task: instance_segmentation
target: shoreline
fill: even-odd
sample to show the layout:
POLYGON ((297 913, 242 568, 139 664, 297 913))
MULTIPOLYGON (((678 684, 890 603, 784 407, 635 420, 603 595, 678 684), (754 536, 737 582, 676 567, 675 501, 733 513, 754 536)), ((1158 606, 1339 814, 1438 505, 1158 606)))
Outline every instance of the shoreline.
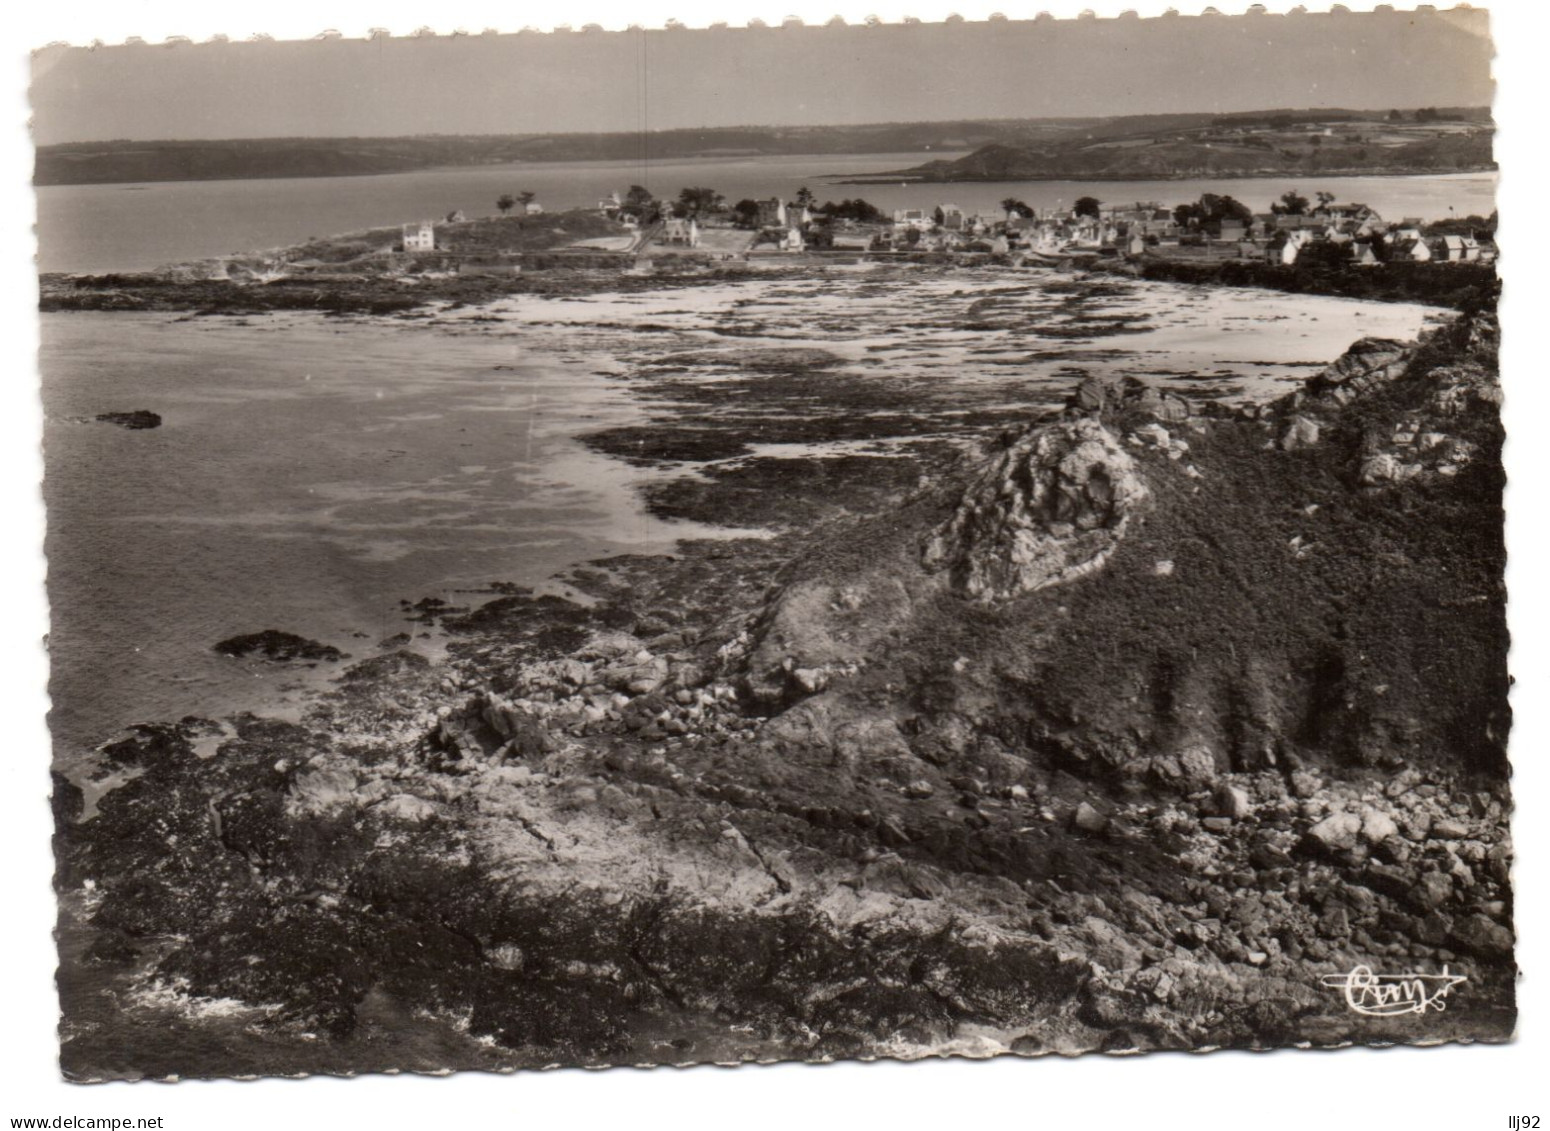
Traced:
POLYGON ((917 170, 901 170, 897 175, 871 174, 828 181, 832 183, 852 185, 911 183, 916 184, 997 183, 1041 183, 1045 182, 1096 183, 1144 183, 1153 181, 1310 179, 1315 178, 1442 177, 1500 173, 1499 165, 1493 164, 1443 170, 1430 169, 1323 169, 1309 170, 1206 172, 1195 171, 1151 174, 1146 176, 1066 173, 1009 178, 997 177, 962 176, 943 178, 922 174, 917 170))

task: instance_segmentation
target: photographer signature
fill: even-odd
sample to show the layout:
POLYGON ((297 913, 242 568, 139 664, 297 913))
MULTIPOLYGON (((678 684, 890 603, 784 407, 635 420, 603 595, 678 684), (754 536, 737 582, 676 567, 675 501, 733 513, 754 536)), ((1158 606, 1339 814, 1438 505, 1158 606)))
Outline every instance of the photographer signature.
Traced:
POLYGON ((1358 965, 1348 973, 1326 975, 1320 980, 1323 986, 1341 989, 1351 1010, 1364 1016, 1394 1016, 1413 1013, 1423 1014, 1430 1010, 1443 1011, 1447 1005, 1446 999, 1455 987, 1467 980, 1465 976, 1450 973, 1446 965, 1436 974, 1417 973, 1385 974, 1375 973, 1366 965, 1358 965))

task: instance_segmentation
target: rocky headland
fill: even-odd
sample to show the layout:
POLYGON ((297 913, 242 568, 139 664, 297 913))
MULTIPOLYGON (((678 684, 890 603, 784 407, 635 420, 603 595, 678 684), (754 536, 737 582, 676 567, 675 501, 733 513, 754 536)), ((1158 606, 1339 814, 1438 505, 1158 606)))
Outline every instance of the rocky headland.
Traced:
MULTIPOLYGON (((1494 316, 1477 311, 1408 343, 1367 338, 1287 397, 1248 408, 1203 402, 1132 379, 1088 376, 1062 409, 1008 428, 908 485, 839 477, 825 489, 832 506, 772 539, 686 543, 673 558, 610 558, 564 577, 577 599, 514 589, 475 609, 422 607, 452 639, 445 664, 393 650, 353 664, 299 722, 247 717, 147 725, 100 750, 98 776, 117 783, 89 809, 75 785, 59 780, 59 884, 90 940, 60 971, 67 1016, 103 978, 127 1001, 178 1001, 187 1013, 307 1044, 310 1070, 369 1070, 1177 1049, 1508 1039, 1515 1019, 1500 412, 1494 316), (1365 1017, 1320 979, 1357 968, 1464 975, 1443 1012, 1365 1017), (438 1024, 449 1036, 427 1054, 392 1044, 384 1017, 438 1024)), ((83 1025, 67 1031, 62 1060, 71 1077, 198 1075, 180 1052, 83 1025)), ((285 1060, 205 1052, 203 1074, 284 1071, 285 1060)))

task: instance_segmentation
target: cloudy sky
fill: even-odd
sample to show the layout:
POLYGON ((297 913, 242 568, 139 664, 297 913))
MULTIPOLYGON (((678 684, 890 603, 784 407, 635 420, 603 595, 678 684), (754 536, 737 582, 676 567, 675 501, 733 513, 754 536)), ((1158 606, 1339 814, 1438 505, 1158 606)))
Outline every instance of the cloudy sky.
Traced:
POLYGON ((730 125, 792 125, 1318 107, 1374 108, 1489 104, 1491 51, 1484 11, 1394 12, 819 27, 790 27, 466 36, 434 38, 52 48, 35 55, 33 99, 37 143, 128 138, 136 139, 608 131, 730 125))

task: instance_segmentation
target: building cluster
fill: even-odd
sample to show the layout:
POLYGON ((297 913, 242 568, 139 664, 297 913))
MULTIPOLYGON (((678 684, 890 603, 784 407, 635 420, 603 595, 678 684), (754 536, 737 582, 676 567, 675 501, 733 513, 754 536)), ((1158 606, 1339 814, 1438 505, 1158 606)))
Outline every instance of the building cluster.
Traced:
POLYGON ((1471 234, 1428 234, 1420 218, 1406 218, 1396 223, 1386 222, 1374 209, 1362 204, 1327 204, 1299 214, 1257 213, 1252 226, 1239 221, 1224 221, 1214 235, 1218 243, 1236 245, 1241 256, 1289 266, 1334 247, 1346 248, 1350 260, 1361 267, 1385 262, 1492 262, 1498 251, 1490 236, 1471 234))
MULTIPOLYGON (((1358 203, 1339 204, 1322 195, 1318 204, 1304 209, 1253 214, 1233 202, 1226 215, 1202 217, 1195 205, 1171 209, 1156 201, 1098 205, 1088 197, 1081 208, 1031 209, 1008 200, 1006 211, 972 213, 948 201, 931 208, 896 209, 890 217, 855 201, 864 218, 815 210, 810 204, 771 197, 699 214, 679 215, 666 203, 623 201, 617 193, 597 203, 598 212, 629 229, 652 228, 652 242, 670 247, 698 249, 707 228, 752 228, 752 249, 795 253, 818 249, 846 252, 978 252, 1036 259, 1079 255, 1238 258, 1288 265, 1330 255, 1330 247, 1346 248, 1341 257, 1359 266, 1388 262, 1491 262, 1498 252, 1488 235, 1429 232, 1418 218, 1388 223, 1371 207, 1358 203)), ((402 248, 406 253, 437 250, 436 223, 423 221, 402 226, 402 248)), ((544 206, 532 200, 520 206, 526 215, 541 214, 544 206)), ((463 221, 463 213, 452 213, 447 222, 463 221)))
MULTIPOLYGON (((459 224, 468 222, 463 210, 455 210, 447 214, 442 221, 424 220, 403 224, 401 230, 401 250, 406 253, 422 253, 435 251, 438 247, 436 228, 438 224, 459 224)), ((535 200, 512 204, 524 216, 535 216, 544 214, 544 206, 535 200)))

